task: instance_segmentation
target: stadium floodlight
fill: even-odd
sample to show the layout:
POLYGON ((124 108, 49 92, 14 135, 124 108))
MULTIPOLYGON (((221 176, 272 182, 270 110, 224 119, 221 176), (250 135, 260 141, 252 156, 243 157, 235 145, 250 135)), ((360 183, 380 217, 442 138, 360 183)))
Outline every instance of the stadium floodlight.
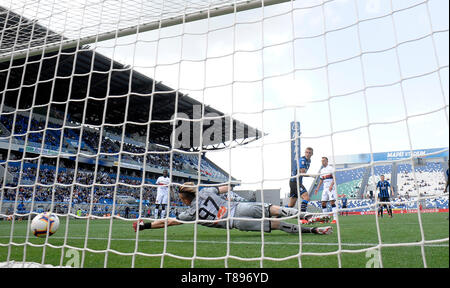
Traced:
MULTIPOLYGON (((339 267, 354 266, 397 267, 400 250, 404 249, 411 258, 404 260, 410 268, 448 265, 448 225, 437 221, 433 227, 426 226, 440 217, 439 211, 448 211, 448 193, 444 193, 445 173, 448 166, 448 1, 432 0, 405 1, 379 0, 55 0, 25 1, 0 0, 0 267, 68 266, 83 267, 166 267, 170 265, 198 267, 221 262, 225 268, 253 264, 259 267, 304 267, 308 266, 339 267), (196 225, 158 229, 151 239, 143 237, 148 231, 132 231, 140 221, 153 222, 158 177, 167 173, 170 180, 168 200, 167 213, 160 213, 167 221, 188 209, 179 192, 184 182, 194 182, 195 189, 216 186, 244 186, 249 196, 258 193, 262 202, 289 194, 289 179, 300 176, 312 200, 305 200, 309 212, 322 213, 321 191, 314 195, 320 176, 322 156, 341 170, 334 171, 337 195, 366 195, 370 190, 374 199, 350 199, 345 212, 361 216, 345 217, 338 213, 333 235, 316 235, 327 239, 318 241, 291 223, 299 234, 276 242, 265 230, 269 214, 251 221, 262 225, 260 233, 244 237, 230 232, 236 217, 228 215, 226 228, 211 239, 208 232, 196 225), (399 197, 393 202, 395 217, 389 222, 376 216, 380 201, 375 188, 383 172, 399 197), (33 237, 32 219, 47 212, 58 219, 58 229, 40 238, 33 237), (307 146, 315 149, 308 173, 301 173, 299 159, 307 146), (398 224, 405 236, 390 237, 385 227, 398 224), (347 262, 349 254, 365 254, 347 262), (444 253, 428 253, 430 246, 444 253), (177 237, 175 229, 190 237, 177 237), (355 229, 352 221, 367 229, 355 229), (402 229, 404 223, 416 228, 402 229)), ((217 214, 203 213, 221 218, 232 207, 217 207, 217 214)), ((309 223, 298 214, 289 222, 309 223)), ((229 192, 228 199, 246 198, 229 192)), ((287 196, 271 203, 272 207, 286 200, 287 196)), ((207 225, 223 219, 206 219, 207 225)), ((43 217, 40 225, 50 232, 43 217)), ((203 223, 197 216, 195 224, 203 223)), ((325 234, 333 229, 323 228, 325 234)))

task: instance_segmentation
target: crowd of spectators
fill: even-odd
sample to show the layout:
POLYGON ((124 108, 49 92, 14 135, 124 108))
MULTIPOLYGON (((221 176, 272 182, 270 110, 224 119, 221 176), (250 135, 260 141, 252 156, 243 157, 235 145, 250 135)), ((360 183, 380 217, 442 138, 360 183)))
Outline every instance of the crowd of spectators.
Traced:
POLYGON ((95 175, 93 166, 87 167, 86 165, 78 167, 75 175, 74 162, 64 161, 60 161, 59 166, 58 173, 56 173, 55 160, 51 159, 46 160, 43 158, 39 168, 39 176, 36 180, 36 173, 38 166, 36 161, 27 164, 20 174, 20 169, 21 165, 7 165, 8 174, 13 176, 7 179, 3 193, 3 199, 15 201, 17 192, 18 201, 30 201, 34 199, 36 201, 50 201, 54 196, 54 201, 59 202, 68 202, 72 192, 72 202, 76 204, 79 203, 91 203, 91 197, 93 203, 102 203, 111 202, 115 191, 116 195, 127 195, 139 199, 142 186, 142 198, 153 203, 156 196, 156 187, 153 183, 158 175, 148 175, 144 180, 145 185, 141 185, 142 181, 142 175, 131 175, 126 171, 121 171, 119 178, 116 172, 111 168, 99 167, 95 175), (118 179, 118 185, 115 185, 118 179))
MULTIPOLYGON (((66 152, 77 151, 79 146, 85 151, 97 154, 99 144, 100 132, 94 129, 66 128, 62 128, 61 124, 52 123, 51 121, 44 121, 39 117, 33 117, 30 122, 29 117, 19 114, 10 113, 12 114, 2 114, 0 118, 0 122, 7 130, 12 131, 14 122, 14 133, 23 136, 14 136, 15 139, 22 141, 27 140, 30 144, 35 143, 34 145, 41 144, 44 137, 44 148, 49 149, 58 150, 60 146, 61 132, 63 130, 62 152, 66 152), (28 139, 26 139, 24 135, 28 135, 28 139), (51 129, 44 130, 46 127, 51 129)), ((124 143, 122 149, 126 153, 122 153, 121 160, 125 162, 134 162, 138 164, 143 164, 145 159, 147 165, 160 169, 169 169, 171 162, 173 170, 196 174, 200 169, 200 174, 203 176, 226 179, 228 177, 223 173, 202 155, 186 154, 176 152, 172 153, 168 150, 158 146, 151 144, 147 152, 144 143, 141 145, 136 145, 129 143, 124 143), (198 164, 199 156, 201 161, 198 164)), ((120 152, 120 142, 111 139, 103 135, 100 145, 100 152, 103 153, 115 154, 120 152)), ((108 127, 108 133, 123 133, 120 127, 108 127)), ((1 136, 8 136, 7 131, 2 131, 1 136)))
POLYGON ((61 131, 56 129, 61 128, 61 126, 51 122, 46 123, 46 122, 38 119, 32 118, 30 122, 29 117, 18 114, 14 117, 14 114, 2 114, 0 118, 0 123, 9 131, 2 131, 1 136, 8 136, 13 129, 13 124, 15 120, 14 130, 14 134, 20 136, 15 136, 15 139, 22 141, 26 140, 25 136, 28 131, 28 140, 29 142, 41 144, 44 134, 44 129, 45 131, 45 140, 44 142, 45 148, 59 147, 60 135, 61 131), (47 123, 47 128, 52 128, 46 130, 45 129, 47 123), (27 128, 30 126, 30 129, 27 128))
MULTIPOLYGON (((119 177, 117 168, 98 166, 98 171, 94 170, 95 165, 87 164, 80 164, 75 168, 75 162, 67 159, 57 162, 56 158, 41 157, 33 160, 22 160, 24 154, 16 151, 6 154, 2 152, 0 159, 6 160, 8 154, 8 162, 0 162, 7 172, 2 184, 3 188, 0 192, 0 196, 3 200, 16 202, 23 206, 23 202, 47 202, 81 204, 97 204, 107 205, 112 203, 114 195, 133 198, 142 200, 146 205, 155 203, 156 197, 156 191, 155 180, 159 175, 147 172, 144 178, 141 171, 134 171, 130 169, 120 169, 119 177)), ((59 150, 61 145, 62 152, 74 152, 79 148, 92 154, 103 153, 118 154, 121 150, 121 142, 112 139, 104 135, 120 135, 124 132, 121 127, 105 127, 107 133, 103 134, 100 142, 100 131, 92 128, 83 129, 68 127, 64 120, 64 113, 55 116, 58 111, 54 111, 50 119, 58 119, 54 121, 45 121, 43 116, 38 115, 30 117, 22 113, 3 113, 0 117, 0 137, 7 137, 13 134, 13 140, 18 143, 27 141, 29 146, 40 147, 44 141, 43 149, 59 150)), ((172 151, 159 145, 151 144, 147 148, 143 142, 131 141, 135 143, 123 143, 121 155, 99 157, 113 157, 117 161, 121 156, 120 161, 142 165, 146 164, 159 170, 168 169, 194 175, 200 170, 200 175, 224 179, 228 177, 201 154, 190 154, 172 151)), ((173 204, 182 205, 178 198, 177 190, 173 188, 170 198, 173 204)), ((187 180, 172 176, 172 182, 181 183, 187 180)), ((70 114, 66 118, 70 120, 70 114)), ((116 139, 120 137, 111 137, 116 139)))

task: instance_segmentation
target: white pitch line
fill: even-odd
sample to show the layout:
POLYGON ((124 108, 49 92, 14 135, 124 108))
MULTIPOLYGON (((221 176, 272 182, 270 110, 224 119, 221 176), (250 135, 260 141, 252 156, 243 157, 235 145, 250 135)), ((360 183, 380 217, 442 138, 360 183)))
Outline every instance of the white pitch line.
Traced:
MULTIPOLYGON (((341 246, 356 247, 367 247, 380 245, 377 243, 341 243, 341 246)), ((337 246, 339 243, 313 242, 305 242, 301 245, 318 246, 337 246)), ((230 241, 229 244, 250 245, 259 245, 263 242, 252 241, 230 241)), ((265 245, 299 245, 299 242, 264 242, 265 245)), ((212 244, 227 244, 227 241, 196 240, 197 243, 212 244)), ((167 242, 172 243, 194 243, 194 240, 184 240, 168 239, 167 242)), ((164 243, 164 239, 144 239, 140 238, 138 242, 149 242, 164 243)), ((424 244, 425 247, 449 247, 449 244, 424 244)), ((135 241, 135 238, 112 238, 111 241, 135 241)), ((88 240, 101 240, 105 241, 109 238, 97 237, 89 237, 88 240)), ((77 240, 84 240, 86 237, 68 237, 68 239, 77 240)), ((64 239, 64 237, 58 237, 52 236, 51 239, 64 239)), ((10 238, 10 236, 0 236, 0 238, 10 238)), ((13 238, 26 238, 23 236, 16 236, 13 238)), ((393 244, 391 243, 381 243, 384 244, 393 244)), ((29 239, 33 239, 33 237, 29 237, 29 239)), ((417 246, 421 246, 418 243, 417 246)))

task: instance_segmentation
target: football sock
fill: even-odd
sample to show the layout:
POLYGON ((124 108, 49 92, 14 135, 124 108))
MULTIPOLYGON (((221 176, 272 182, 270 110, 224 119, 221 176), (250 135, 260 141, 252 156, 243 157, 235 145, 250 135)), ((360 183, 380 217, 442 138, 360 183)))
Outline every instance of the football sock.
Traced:
POLYGON ((301 207, 301 212, 306 212, 308 203, 310 202, 306 200, 302 200, 301 207))
MULTIPOLYGON (((299 232, 299 226, 295 224, 284 222, 280 222, 280 224, 279 229, 287 233, 289 233, 294 234, 299 232)), ((301 226, 301 232, 304 233, 314 233, 314 231, 315 227, 307 227, 301 226)))
POLYGON ((332 207, 332 211, 334 219, 337 219, 337 208, 335 204, 331 205, 332 207))
POLYGON ((280 230, 281 230, 288 233, 298 233, 298 225, 285 222, 280 222, 280 230))
POLYGON ((298 212, 298 210, 294 208, 282 207, 280 207, 280 210, 279 217, 288 217, 296 215, 298 212))

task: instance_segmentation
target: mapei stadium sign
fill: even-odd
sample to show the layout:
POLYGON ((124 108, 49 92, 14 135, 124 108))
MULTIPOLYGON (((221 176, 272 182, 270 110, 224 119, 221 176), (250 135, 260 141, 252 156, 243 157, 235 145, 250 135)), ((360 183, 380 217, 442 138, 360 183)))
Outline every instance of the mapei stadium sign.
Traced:
POLYGON ((427 151, 425 150, 419 150, 417 151, 413 151, 411 154, 411 151, 403 151, 391 152, 387 152, 386 160, 398 160, 408 158, 410 158, 412 153, 413 157, 424 157, 427 155, 427 151))
MULTIPOLYGON (((448 157, 448 148, 434 148, 432 149, 421 149, 410 151, 411 150, 385 152, 373 153, 373 162, 386 161, 392 161, 405 159, 416 158, 439 158, 448 157)), ((336 164, 359 164, 370 163, 372 158, 370 153, 364 154, 340 155, 334 157, 336 164)))
POLYGON ((433 149, 424 149, 409 151, 398 151, 382 153, 374 153, 374 161, 386 161, 399 160, 413 158, 435 158, 448 157, 448 148, 435 148, 433 149))

